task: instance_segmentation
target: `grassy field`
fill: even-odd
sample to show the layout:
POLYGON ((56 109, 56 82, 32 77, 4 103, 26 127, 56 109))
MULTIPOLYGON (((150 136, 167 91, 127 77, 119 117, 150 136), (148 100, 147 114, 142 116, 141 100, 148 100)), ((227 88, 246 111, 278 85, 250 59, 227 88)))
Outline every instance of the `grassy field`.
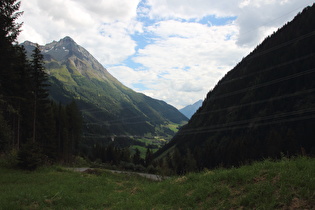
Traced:
POLYGON ((143 137, 136 140, 142 142, 146 144, 146 146, 132 145, 131 147, 132 151, 132 155, 133 153, 134 155, 136 147, 141 153, 141 157, 144 158, 145 158, 146 152, 149 145, 153 145, 157 147, 156 148, 150 150, 154 153, 155 152, 164 145, 167 141, 163 139, 153 138, 147 138, 143 137))
MULTIPOLYGON (((142 146, 136 145, 131 146, 131 147, 134 151, 137 148, 141 153, 141 157, 144 158, 148 147, 150 145, 154 146, 157 148, 151 149, 152 152, 156 152, 158 149, 162 147, 168 142, 172 139, 173 135, 161 136, 153 136, 150 134, 148 134, 143 137, 135 140, 145 143, 146 146, 142 146)), ((163 128, 157 129, 156 132, 159 133, 166 133, 162 130, 164 129, 168 129, 174 132, 175 133, 177 133, 180 127, 186 124, 188 122, 182 122, 181 124, 171 123, 166 124, 162 126, 163 128)))
POLYGON ((41 168, 33 172, 28 172, 0 167, 0 209, 110 209, 234 209, 238 208, 253 209, 315 209, 315 159, 307 158, 297 158, 290 160, 284 159, 280 161, 274 162, 268 160, 239 168, 211 170, 179 177, 175 177, 159 182, 152 181, 135 175, 114 174, 110 172, 98 170, 94 173, 82 173, 69 171, 60 167, 41 168))

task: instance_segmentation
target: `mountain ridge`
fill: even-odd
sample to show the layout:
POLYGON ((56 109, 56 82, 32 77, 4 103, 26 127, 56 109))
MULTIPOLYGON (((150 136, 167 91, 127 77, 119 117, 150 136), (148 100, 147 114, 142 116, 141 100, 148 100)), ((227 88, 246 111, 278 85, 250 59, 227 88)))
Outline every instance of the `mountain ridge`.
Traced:
POLYGON ((195 112, 201 107, 203 100, 200 100, 198 101, 193 104, 188 105, 181 109, 178 110, 186 116, 186 117, 190 119, 195 112))
MULTIPOLYGON (((109 73, 89 52, 79 45, 72 39, 72 38, 68 37, 55 41, 39 47, 44 55, 45 66, 50 79, 50 90, 51 98, 57 102, 65 104, 75 99, 83 114, 85 122, 85 133, 92 138, 102 139, 106 136, 117 135, 143 135, 150 133, 157 135, 162 135, 162 132, 157 133, 158 128, 168 123, 180 123, 188 120, 176 108, 162 101, 151 98, 141 93, 138 93, 125 86, 109 73)), ((36 44, 27 41, 22 44, 29 55, 36 45, 36 44)))

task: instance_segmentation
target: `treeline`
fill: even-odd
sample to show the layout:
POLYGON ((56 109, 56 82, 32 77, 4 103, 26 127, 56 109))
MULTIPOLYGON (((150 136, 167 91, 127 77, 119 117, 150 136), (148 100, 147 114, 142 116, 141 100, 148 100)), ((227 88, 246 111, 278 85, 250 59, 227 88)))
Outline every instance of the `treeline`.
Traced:
POLYGON ((198 171, 203 169, 200 153, 201 151, 199 147, 193 151, 187 148, 183 154, 176 148, 171 152, 169 152, 162 158, 154 158, 154 154, 150 148, 147 148, 145 154, 141 154, 140 150, 136 148, 134 150, 128 147, 122 148, 112 143, 105 145, 95 144, 87 156, 90 161, 92 161, 95 167, 102 167, 109 168, 117 170, 125 170, 152 173, 169 176, 178 174, 180 175, 195 171, 198 171))
POLYGON ((194 157, 196 156, 194 155, 198 155, 198 151, 194 151, 193 154, 190 149, 186 148, 185 152, 182 154, 176 147, 172 152, 168 152, 165 156, 165 157, 155 160, 155 165, 159 173, 163 175, 182 175, 187 173, 196 171, 201 168, 198 167, 198 163, 194 157))
POLYGON ((110 167, 114 169, 126 170, 155 173, 157 172, 157 166, 156 162, 153 162, 153 153, 151 149, 147 148, 146 153, 144 158, 143 158, 139 149, 132 150, 128 147, 122 148, 114 145, 112 143, 105 146, 100 144, 95 144, 91 150, 90 154, 88 156, 89 160, 93 161, 95 165, 96 164, 102 164, 100 166, 106 167, 110 167))
POLYGON ((77 153, 82 131, 82 119, 80 111, 74 102, 66 106, 56 104, 49 99, 48 86, 49 88, 48 76, 45 71, 43 57, 37 45, 32 53, 31 59, 28 59, 24 48, 19 45, 16 40, 20 30, 21 24, 16 23, 17 18, 23 14, 19 11, 20 3, 15 0, 4 0, 0 2, 0 153, 9 153, 13 151, 17 152, 18 166, 25 168, 32 169, 45 162, 71 161, 72 156, 77 153))

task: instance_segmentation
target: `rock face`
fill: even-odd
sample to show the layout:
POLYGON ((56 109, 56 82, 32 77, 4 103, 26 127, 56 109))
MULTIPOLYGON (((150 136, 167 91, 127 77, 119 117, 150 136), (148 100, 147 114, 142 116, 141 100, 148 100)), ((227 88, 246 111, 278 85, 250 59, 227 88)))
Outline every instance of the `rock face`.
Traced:
MULTIPOLYGON (((172 106, 162 101, 151 98, 143 94, 134 91, 126 87, 109 73, 89 52, 79 45, 71 37, 66 37, 58 41, 54 41, 44 46, 40 46, 45 62, 47 71, 50 76, 50 94, 53 100, 66 104, 75 99, 83 114, 85 124, 84 128, 87 136, 101 139, 106 136, 113 135, 143 135, 147 133, 157 135, 157 130, 162 133, 161 126, 170 123, 180 123, 188 119, 172 106)), ((35 44, 27 41, 22 44, 29 55, 34 48, 35 44)))

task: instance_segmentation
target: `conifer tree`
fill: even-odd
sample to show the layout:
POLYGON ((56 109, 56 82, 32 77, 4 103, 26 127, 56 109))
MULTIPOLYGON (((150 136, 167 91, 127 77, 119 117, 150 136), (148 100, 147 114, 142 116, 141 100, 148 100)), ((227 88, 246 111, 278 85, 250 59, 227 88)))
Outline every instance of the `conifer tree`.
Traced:
POLYGON ((2 111, 0 111, 0 153, 5 151, 7 149, 8 143, 11 137, 10 134, 10 129, 2 114, 2 111))
POLYGON ((71 150, 73 155, 76 155, 78 152, 79 143, 81 139, 82 129, 82 124, 83 122, 81 113, 77 105, 74 100, 70 103, 70 104, 66 106, 66 109, 68 117, 68 125, 69 125, 68 129, 69 137, 69 141, 71 146, 71 150))
POLYGON ((17 18, 23 14, 23 12, 18 11, 21 3, 16 0, 1 0, 0 3, 0 30, 1 42, 6 42, 11 43, 15 42, 17 37, 21 30, 20 29, 22 25, 22 23, 16 23, 17 18))
POLYGON ((22 24, 16 23, 17 18, 23 13, 19 12, 20 2, 16 2, 16 0, 1 0, 0 3, 0 61, 0 94, 5 93, 4 89, 6 86, 6 84, 10 84, 12 75, 14 77, 14 73, 12 70, 12 65, 14 64, 15 50, 13 44, 16 40, 17 37, 20 32, 20 28, 22 24))
POLYGON ((41 130, 37 128, 40 125, 44 125, 39 123, 41 120, 41 123, 45 123, 45 118, 42 114, 46 114, 47 109, 46 105, 48 104, 48 96, 49 94, 47 89, 46 89, 48 85, 47 83, 48 77, 44 67, 43 56, 40 51, 38 44, 33 51, 31 65, 31 74, 32 84, 33 104, 33 133, 32 140, 33 144, 35 142, 37 138, 36 134, 39 134, 41 130))
POLYGON ((130 156, 130 152, 129 148, 123 148, 121 151, 120 160, 124 162, 130 162, 131 160, 130 156))
POLYGON ((136 147, 135 154, 133 156, 133 163, 136 165, 138 165, 142 163, 142 159, 140 154, 141 154, 139 149, 137 148, 136 147))
POLYGON ((16 83, 17 77, 15 63, 16 65, 16 49, 13 44, 16 42, 16 39, 20 31, 20 28, 22 24, 16 23, 17 18, 23 13, 19 12, 20 2, 16 2, 16 0, 1 0, 0 3, 0 95, 1 99, 0 104, 0 109, 2 110, 0 114, 1 122, 0 131, 3 135, 2 136, 1 142, 8 146, 10 140, 9 137, 12 133, 13 126, 11 122, 16 121, 16 117, 18 112, 15 107, 11 104, 12 99, 16 98, 15 92, 12 90, 16 90, 14 87, 16 83))
POLYGON ((16 148, 19 149, 20 145, 26 142, 25 140, 30 137, 31 129, 32 128, 31 123, 31 115, 30 115, 32 108, 30 99, 32 98, 31 89, 30 66, 29 62, 26 55, 26 52, 23 46, 15 46, 16 51, 15 66, 14 64, 16 77, 11 87, 10 87, 14 93, 14 98, 10 101, 15 108, 17 113, 15 117, 16 118, 14 127, 15 127, 14 133, 15 145, 16 148))
POLYGON ((172 156, 172 160, 175 168, 175 172, 180 175, 185 173, 184 166, 184 161, 182 156, 180 152, 177 148, 175 148, 173 153, 172 156))
POLYGON ((152 149, 147 148, 145 159, 145 166, 148 167, 151 163, 153 160, 153 154, 151 150, 152 149))
POLYGON ((185 173, 192 172, 197 170, 197 164, 195 159, 191 151, 189 150, 191 149, 187 149, 185 160, 185 173))

